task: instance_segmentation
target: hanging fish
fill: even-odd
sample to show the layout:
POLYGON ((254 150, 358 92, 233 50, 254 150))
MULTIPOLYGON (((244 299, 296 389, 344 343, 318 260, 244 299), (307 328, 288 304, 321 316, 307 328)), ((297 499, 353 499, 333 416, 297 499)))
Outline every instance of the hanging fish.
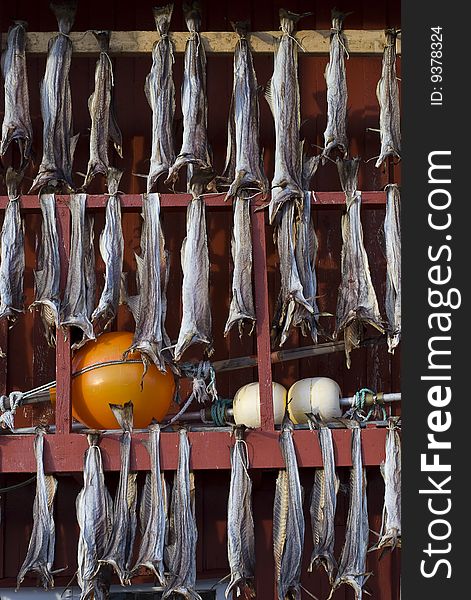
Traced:
POLYGON ((383 55, 382 68, 382 74, 377 86, 376 93, 380 109, 380 128, 381 150, 375 165, 378 168, 389 156, 401 158, 400 112, 398 80, 396 73, 396 41, 399 30, 393 29, 386 29, 386 44, 383 55))
POLYGON ((60 299, 60 260, 55 209, 55 194, 41 194, 40 201, 42 216, 41 244, 39 249, 38 262, 38 268, 35 272, 35 299, 29 310, 35 309, 40 311, 45 330, 45 335, 49 346, 55 347, 55 332, 59 325, 60 299))
POLYGON ((54 582, 52 570, 52 565, 54 561, 55 531, 55 525, 53 515, 53 505, 57 487, 57 481, 54 476, 44 474, 43 456, 44 438, 46 431, 44 427, 38 427, 35 434, 34 447, 37 468, 36 491, 33 507, 33 526, 27 553, 17 577, 17 591, 29 571, 34 571, 39 574, 43 588, 48 589, 54 587, 54 582))
POLYGON ((149 443, 147 447, 150 457, 151 471, 147 474, 144 489, 141 500, 140 513, 141 542, 137 559, 131 575, 137 572, 140 567, 145 567, 154 573, 162 586, 166 584, 164 561, 164 548, 167 530, 167 511, 168 507, 167 490, 164 477, 160 470, 159 446, 160 442, 160 426, 156 423, 149 425, 149 443))
POLYGON ((276 483, 273 522, 273 530, 275 569, 277 585, 278 600, 297 600, 301 598, 301 567, 305 528, 303 510, 303 489, 300 484, 298 468, 292 434, 294 427, 287 413, 283 421, 280 439, 280 446, 286 468, 280 470, 276 483))
POLYGON ((138 296, 128 300, 136 322, 136 327, 132 345, 125 353, 125 357, 129 354, 136 351, 140 351, 146 372, 149 364, 154 363, 161 371, 166 372, 165 361, 170 362, 170 356, 162 350, 172 345, 166 333, 164 323, 166 315, 166 288, 168 264, 168 257, 165 247, 165 241, 160 222, 160 196, 156 193, 143 195, 143 224, 141 234, 141 256, 136 255, 138 284, 139 292, 138 296))
POLYGON ((187 234, 181 248, 181 261, 183 274, 182 293, 182 320, 178 338, 174 353, 174 358, 177 363, 180 359, 185 350, 193 343, 200 343, 206 346, 205 350, 208 356, 212 353, 211 318, 209 299, 209 256, 208 252, 204 201, 202 197, 196 197, 191 200, 188 206, 186 220, 187 234))
POLYGON ((381 473, 385 483, 384 503, 382 517, 382 522, 379 541, 369 550, 383 549, 390 547, 392 551, 396 547, 401 547, 401 442, 399 432, 400 430, 395 421, 398 420, 393 418, 389 420, 386 438, 386 453, 385 462, 380 465, 381 473))
POLYGON ((114 83, 112 63, 109 54, 110 31, 92 31, 98 42, 100 51, 95 70, 95 86, 93 94, 89 97, 88 106, 91 119, 90 142, 90 155, 84 183, 84 187, 88 186, 93 178, 98 174, 108 176, 110 166, 108 151, 110 138, 118 155, 122 158, 122 136, 115 117, 112 105, 112 91, 114 83))
POLYGON ((194 477, 190 470, 189 462, 190 456, 190 447, 186 430, 181 428, 179 435, 179 454, 178 469, 174 477, 170 513, 169 542, 167 548, 169 573, 162 598, 163 600, 173 594, 179 594, 188 600, 202 600, 195 590, 196 580, 196 558, 197 530, 195 517, 194 496, 195 492, 194 477))
POLYGON ((300 133, 300 100, 297 70, 297 43, 293 35, 296 23, 304 16, 309 14, 298 15, 280 8, 280 26, 282 34, 277 47, 275 55, 273 76, 266 86, 265 96, 270 106, 274 118, 276 142, 275 149, 275 167, 269 211, 270 224, 274 222, 279 210, 286 201, 293 201, 298 205, 302 205, 303 195, 301 176, 302 172, 302 144, 299 137, 300 133))
POLYGON ((315 469, 314 481, 310 503, 310 509, 313 543, 313 549, 309 567, 309 571, 313 571, 314 566, 323 566, 327 573, 331 584, 333 584, 337 565, 334 555, 335 535, 335 517, 339 480, 335 470, 335 462, 332 433, 328 426, 316 419, 323 464, 323 468, 315 469))
POLYGON ((123 265, 124 243, 121 220, 121 207, 118 190, 119 182, 122 176, 122 172, 114 168, 109 168, 107 177, 108 193, 109 197, 107 203, 105 217, 105 226, 100 237, 100 253, 105 266, 105 284, 98 305, 90 316, 96 332, 101 333, 108 328, 117 313, 120 297, 121 282, 123 265))
POLYGON ((342 187, 346 197, 346 210, 342 217, 342 232, 341 277, 337 303, 336 330, 336 336, 339 332, 344 331, 346 362, 349 369, 351 361, 350 351, 360 345, 364 325, 369 324, 384 333, 376 295, 371 278, 367 254, 363 242, 363 233, 360 216, 361 204, 361 193, 357 191, 357 183, 360 158, 354 158, 350 160, 336 160, 342 187))
POLYGON ((94 332, 90 319, 91 314, 90 307, 93 308, 95 285, 95 273, 94 269, 87 268, 87 260, 90 260, 91 249, 93 249, 93 217, 85 214, 87 194, 71 194, 69 204, 71 213, 72 229, 70 247, 70 257, 67 281, 61 312, 61 327, 79 327, 83 333, 83 342, 95 338, 94 332))
POLYGON ((78 567, 77 574, 78 584, 81 589, 80 600, 86 600, 90 599, 99 600, 106 598, 111 578, 110 567, 100 565, 98 561, 102 558, 111 535, 113 524, 113 509, 112 500, 105 483, 101 453, 99 446, 99 436, 97 432, 87 434, 87 439, 89 446, 85 453, 83 477, 84 484, 82 489, 77 496, 76 505, 77 520, 80 528, 78 546, 78 567))
POLYGON ((8 318, 9 321, 14 322, 20 313, 24 312, 23 280, 25 264, 24 249, 24 223, 20 212, 19 191, 23 173, 16 171, 9 167, 6 174, 6 182, 9 199, 6 209, 0 239, 0 319, 8 318))
POLYGON ((98 562, 102 565, 109 564, 118 576, 122 585, 129 583, 129 574, 131 570, 131 562, 137 522, 136 510, 137 496, 137 485, 136 481, 137 473, 130 473, 130 459, 131 437, 133 422, 133 406, 131 401, 122 406, 110 404, 110 408, 123 431, 120 442, 121 465, 119 482, 113 506, 113 521, 112 530, 102 557, 98 562))
POLYGON ((227 522, 228 548, 228 558, 231 571, 231 579, 224 596, 228 599, 232 591, 236 590, 237 597, 245 592, 245 597, 255 598, 254 580, 255 566, 255 550, 254 527, 252 508, 252 483, 248 472, 249 464, 246 443, 243 438, 243 427, 235 427, 235 442, 232 449, 231 476, 228 505, 227 522))
POLYGON ((195 1, 190 4, 183 4, 185 20, 190 36, 186 44, 184 60, 184 69, 182 89, 183 133, 183 143, 179 154, 170 169, 165 183, 174 184, 178 177, 179 170, 184 166, 193 166, 188 172, 188 191, 198 195, 206 188, 215 192, 213 182, 215 175, 211 164, 211 160, 207 138, 207 108, 206 85, 206 57, 203 44, 200 39, 199 31, 201 24, 201 16, 199 2, 195 1))
POLYGON ((12 140, 17 142, 21 158, 19 170, 23 170, 31 159, 33 134, 29 106, 29 98, 25 48, 27 23, 23 21, 14 21, 14 25, 9 28, 6 48, 2 56, 2 71, 5 82, 4 86, 5 96, 5 109, 2 130, 2 137, 0 145, 0 155, 4 157, 12 140))
POLYGON ((78 135, 73 136, 71 93, 69 79, 69 74, 72 52, 72 42, 69 36, 75 17, 77 0, 59 0, 51 2, 50 6, 58 21, 59 33, 49 43, 45 74, 41 84, 41 111, 43 122, 43 156, 39 171, 30 189, 31 193, 49 184, 55 188, 62 187, 69 189, 74 189, 72 178, 72 163, 78 135))
POLYGON ((340 559, 338 571, 331 590, 328 600, 332 597, 335 590, 342 584, 348 584, 353 588, 356 600, 361 600, 363 595, 363 587, 370 574, 366 572, 366 560, 368 545, 369 531, 366 490, 366 472, 362 464, 361 447, 361 430, 357 422, 352 422, 352 467, 350 473, 350 500, 346 528, 345 540, 340 559))
POLYGON ((384 227, 387 268, 386 284, 385 307, 388 324, 388 348, 390 353, 394 353, 394 350, 400 342, 401 336, 401 249, 400 192, 399 187, 395 184, 386 185, 386 211, 384 227))
POLYGON ((347 40, 343 30, 343 20, 348 15, 332 9, 332 22, 329 59, 325 72, 325 78, 327 86, 327 125, 324 135, 324 149, 322 153, 323 164, 331 152, 337 147, 346 159, 348 152, 348 140, 346 131, 347 123, 347 107, 348 95, 345 65, 345 56, 348 57, 347 40))
POLYGON ((153 47, 152 56, 152 68, 146 79, 145 88, 146 97, 152 110, 152 145, 150 169, 147 181, 147 191, 152 193, 160 176, 168 172, 175 159, 173 132, 173 120, 175 109, 175 90, 172 73, 174 60, 173 51, 173 45, 168 35, 169 28, 173 10, 173 4, 169 4, 162 7, 153 7, 154 19, 160 38, 153 47))

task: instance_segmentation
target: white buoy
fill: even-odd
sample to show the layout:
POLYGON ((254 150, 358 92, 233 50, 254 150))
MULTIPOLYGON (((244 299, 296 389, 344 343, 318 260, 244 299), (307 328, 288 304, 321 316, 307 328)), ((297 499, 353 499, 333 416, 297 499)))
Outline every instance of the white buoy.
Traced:
POLYGON ((290 417, 295 424, 304 424, 308 422, 306 413, 319 414, 324 421, 329 421, 342 415, 340 404, 341 391, 339 385, 332 379, 325 377, 314 377, 300 380, 294 383, 288 391, 288 409, 290 417))
MULTIPOLYGON (((237 425, 244 425, 251 428, 257 428, 261 426, 260 405, 260 391, 258 382, 254 382, 245 385, 236 392, 233 402, 233 414, 234 420, 237 425)), ((272 382, 274 420, 275 424, 281 424, 283 419, 286 403, 287 391, 280 383, 272 382)))

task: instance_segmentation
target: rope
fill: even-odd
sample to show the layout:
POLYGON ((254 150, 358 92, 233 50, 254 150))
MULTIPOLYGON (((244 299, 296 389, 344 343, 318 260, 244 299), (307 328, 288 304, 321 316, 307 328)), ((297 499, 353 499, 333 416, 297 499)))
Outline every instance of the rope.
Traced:
POLYGON ((232 405, 232 400, 228 399, 216 399, 211 406, 211 417, 213 421, 216 426, 222 427, 228 424, 225 417, 226 409, 232 405))
POLYGON ((14 429, 14 416, 18 407, 21 403, 24 396, 22 392, 18 391, 13 391, 7 396, 4 395, 0 396, 0 410, 2 414, 0 416, 0 425, 4 428, 9 428, 13 433, 14 429), (5 404, 5 400, 9 400, 10 409, 6 409, 5 404))
POLYGON ((35 481, 37 476, 33 475, 32 477, 23 482, 6 487, 2 488, 0 488, 0 494, 6 493, 10 491, 13 491, 20 488, 25 487, 35 481))
POLYGON ((378 403, 376 392, 368 388, 362 388, 355 393, 352 407, 347 411, 346 416, 358 417, 362 421, 368 421, 379 406, 382 414, 383 420, 387 419, 386 411, 383 405, 378 403), (366 401, 368 395, 373 396, 373 404, 365 416, 364 412, 366 401))

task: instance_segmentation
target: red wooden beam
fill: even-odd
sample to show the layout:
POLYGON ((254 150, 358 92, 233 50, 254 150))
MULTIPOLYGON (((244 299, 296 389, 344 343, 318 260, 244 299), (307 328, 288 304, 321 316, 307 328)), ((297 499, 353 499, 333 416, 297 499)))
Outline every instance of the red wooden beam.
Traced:
MULTIPOLYGON (((204 469, 230 469, 230 449, 234 442, 232 434, 226 431, 209 431, 207 432, 189 432, 191 447, 191 468, 195 470, 204 469)), ((45 437, 45 471, 50 472, 83 472, 83 456, 88 445, 84 434, 73 433, 68 435, 54 434, 45 437)), ((33 435, 12 435, 0 435, 0 472, 35 472, 36 468, 33 450, 33 435)), ((246 433, 251 468, 260 469, 284 467, 279 445, 279 432, 250 431, 246 433)), ((318 467, 323 465, 317 434, 308 430, 296 430, 294 436, 299 467, 318 467)), ((386 428, 374 428, 362 429, 363 460, 365 465, 377 465, 384 461, 386 428)), ((342 467, 351 466, 351 429, 333 429, 333 435, 336 465, 342 467)), ((101 444, 104 468, 111 471, 118 471, 120 467, 119 432, 102 436, 101 444)), ((178 459, 178 433, 163 433, 161 437, 161 467, 165 470, 176 470, 178 459)), ((144 444, 148 439, 148 433, 133 434, 131 457, 131 469, 136 470, 150 470, 149 457, 144 444)))

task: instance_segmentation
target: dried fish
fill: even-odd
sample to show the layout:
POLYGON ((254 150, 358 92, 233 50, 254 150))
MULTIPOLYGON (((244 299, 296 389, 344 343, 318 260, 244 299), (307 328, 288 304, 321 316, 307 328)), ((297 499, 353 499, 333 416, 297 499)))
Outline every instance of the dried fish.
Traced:
POLYGON ((381 149, 380 154, 376 162, 375 166, 380 167, 383 162, 389 156, 401 158, 400 108, 399 101, 399 92, 396 71, 396 41, 398 33, 397 29, 388 29, 386 32, 386 45, 384 50, 382 66, 382 74, 377 86, 376 94, 380 108, 380 127, 381 149))
POLYGON ((55 346, 55 332, 59 324, 60 300, 60 260, 56 219, 55 212, 55 194, 40 194, 40 204, 42 216, 41 242, 38 259, 38 268, 35 272, 35 301, 31 304, 30 309, 39 309, 45 329, 46 338, 50 346, 55 346))
POLYGON ((117 313, 120 297, 121 280, 123 264, 124 244, 121 221, 121 207, 118 188, 122 172, 114 168, 110 168, 107 177, 109 198, 107 202, 105 217, 105 226, 100 237, 100 253, 105 266, 105 284, 98 305, 90 317, 96 331, 100 333, 107 329, 117 313))
POLYGON ((190 470, 189 462, 190 456, 190 447, 186 430, 181 428, 179 436, 179 456, 178 469, 175 475, 172 493, 169 538, 169 543, 167 547, 169 573, 162 598, 164 599, 174 594, 179 594, 188 600, 202 600, 195 590, 196 580, 196 558, 197 530, 195 518, 194 496, 195 492, 194 477, 190 470))
POLYGON ((95 274, 94 269, 87 268, 87 256, 90 261, 90 247, 93 247, 93 219, 85 214, 87 194, 71 194, 69 204, 71 214, 72 228, 70 250, 70 259, 66 286, 61 313, 61 327, 79 327, 83 333, 83 340, 95 339, 93 328, 89 318, 91 313, 90 308, 91 303, 89 299, 91 295, 90 290, 94 288, 95 274))
POLYGON ((175 89, 172 75, 174 58, 173 53, 173 45, 168 35, 169 26, 173 10, 173 4, 169 4, 162 7, 154 7, 153 11, 156 27, 160 37, 154 46, 152 53, 152 68, 146 79, 145 91, 148 102, 152 110, 152 145, 150 169, 147 181, 147 191, 152 192, 160 176, 168 172, 175 159, 174 141, 172 128, 175 109, 175 89))
POLYGON ((330 48, 329 61, 326 67, 325 76, 327 87, 327 125, 324 135, 324 142, 325 146, 322 155, 323 164, 332 151, 337 147, 345 159, 348 152, 348 140, 346 131, 347 121, 347 105, 348 95, 345 65, 345 55, 348 57, 347 40, 343 30, 343 22, 346 15, 333 8, 332 13, 332 24, 330 40, 330 48))
POLYGON ((400 211, 400 192, 399 187, 395 184, 386 185, 386 211, 384 227, 387 268, 386 284, 385 307, 388 324, 388 344, 389 352, 393 353, 400 341, 401 337, 401 234, 400 211))
POLYGON ((235 443, 232 450, 231 471, 231 477, 229 493, 227 520, 228 548, 228 558, 231 571, 231 580, 225 592, 226 599, 234 589, 238 597, 245 592, 245 597, 255 598, 255 591, 253 582, 255 569, 255 550, 254 525, 252 511, 252 483, 248 472, 249 464, 246 443, 243 438, 243 428, 237 427, 235 431, 235 443))
POLYGON ((0 154, 3 158, 12 140, 17 142, 21 158, 19 170, 23 170, 31 159, 33 134, 29 106, 29 99, 25 49, 27 23, 23 21, 15 21, 13 26, 9 28, 6 48, 2 56, 2 71, 5 82, 4 88, 5 94, 5 109, 2 130, 2 137, 0 145, 0 154))
POLYGON ((362 465, 361 446, 361 430, 357 423, 352 422, 352 467, 350 473, 350 500, 346 528, 346 536, 340 559, 339 568, 329 596, 329 600, 337 588, 343 584, 349 584, 354 590, 356 600, 362 600, 363 587, 370 574, 366 572, 366 559, 368 544, 369 532, 366 491, 366 472, 362 465))
POLYGON ((109 55, 110 31, 92 31, 100 46, 100 51, 95 70, 95 86, 93 94, 89 97, 88 104, 91 120, 90 143, 90 155, 85 180, 83 186, 87 187, 95 176, 100 173, 107 177, 110 168, 108 150, 109 140, 112 139, 116 152, 122 158, 122 136, 113 111, 112 102, 112 89, 114 85, 112 63, 109 55))
POLYGON ((130 301, 135 303, 134 314, 136 322, 136 328, 132 345, 125 353, 125 357, 131 352, 140 351, 146 371, 149 364, 153 363, 162 371, 166 371, 165 360, 170 363, 170 357, 162 352, 164 347, 170 346, 170 341, 165 331, 164 322, 166 314, 166 300, 165 296, 168 258, 165 249, 165 242, 160 222, 160 196, 156 193, 143 195, 143 225, 141 233, 141 256, 136 255, 138 274, 139 293, 137 298, 130 301))
POLYGON ((9 167, 6 174, 6 182, 9 200, 5 213, 0 239, 0 319, 7 318, 13 322, 17 319, 18 315, 24 312, 23 299, 23 280, 25 264, 24 249, 24 223, 20 213, 19 188, 23 174, 9 167))
POLYGON ((57 481, 54 476, 44 474, 43 456, 44 438, 46 431, 43 427, 37 427, 34 442, 34 447, 37 469, 36 492, 33 507, 33 526, 27 553, 25 559, 17 577, 17 590, 30 570, 39 573, 43 587, 47 589, 54 587, 52 568, 54 557, 55 535, 55 527, 53 515, 53 505, 57 487, 57 481))
POLYGON ((182 322, 174 355, 175 361, 179 361, 185 350, 193 343, 200 343, 207 346, 206 352, 209 356, 212 352, 211 315, 209 301, 209 257, 208 253, 204 202, 203 198, 198 197, 191 200, 187 210, 187 235, 182 245, 181 254, 181 260, 183 273, 182 296, 182 322))
POLYGON ((80 600, 97 599, 105 598, 110 579, 109 567, 99 565, 99 561, 103 556, 111 534, 113 521, 113 509, 112 500, 105 484, 101 453, 99 446, 99 434, 95 432, 87 434, 87 439, 89 446, 85 453, 83 474, 84 484, 82 489, 77 496, 76 507, 77 518, 80 530, 78 545, 78 566, 77 577, 81 592, 80 600))
POLYGON ((182 167, 193 165, 187 171, 188 189, 197 195, 203 192, 205 188, 215 191, 212 182, 216 178, 212 167, 207 136, 206 59, 204 47, 200 39, 199 32, 201 21, 199 2, 195 1, 190 4, 184 4, 184 12, 186 24, 191 35, 186 44, 184 62, 184 72, 182 88, 183 140, 180 152, 170 169, 166 182, 168 184, 174 184, 182 167))
POLYGON ((292 436, 293 424, 286 413, 283 421, 280 439, 281 451, 287 468, 280 470, 276 483, 273 522, 273 531, 275 568, 277 584, 278 600, 297 600, 301 598, 300 580, 305 528, 303 510, 303 489, 300 484, 296 455, 292 436))
POLYGON ((59 32, 49 43, 45 74, 41 86, 41 112, 43 120, 43 156, 39 171, 30 189, 30 193, 42 188, 48 184, 56 188, 60 186, 73 189, 74 185, 72 179, 72 162, 78 135, 73 137, 71 93, 69 79, 69 74, 72 52, 72 42, 69 36, 75 17, 77 0, 58 0, 50 4, 58 22, 59 32))
POLYGON ((335 535, 335 517, 339 480, 335 470, 335 461, 331 429, 321 422, 317 420, 319 441, 324 466, 315 470, 314 483, 311 496, 310 509, 313 543, 313 548, 309 568, 311 572, 315 566, 323 566, 327 573, 332 585, 337 565, 334 555, 335 535))
POLYGON ((388 424, 388 429, 386 439, 386 455, 385 462, 380 465, 381 473, 383 477, 385 484, 384 502, 380 535, 380 539, 370 550, 390 548, 401 547, 401 442, 399 433, 399 429, 392 418, 388 424))
POLYGON ((141 542, 137 560, 132 572, 133 575, 142 565, 152 571, 159 581, 161 585, 165 585, 164 564, 164 547, 167 530, 167 510, 168 506, 167 493, 164 476, 160 469, 159 445, 160 441, 160 427, 156 422, 149 426, 149 442, 148 449, 150 457, 151 471, 147 475, 141 501, 140 512, 141 542))
POLYGON ((269 212, 270 223, 273 223, 280 208, 287 201, 293 201, 300 205, 303 199, 303 194, 301 177, 302 171, 302 144, 299 139, 300 127, 300 104, 299 87, 297 71, 297 43, 293 35, 294 29, 297 22, 302 16, 280 8, 280 25, 282 33, 275 55, 273 76, 266 87, 265 95, 271 109, 274 119, 276 140, 275 151, 275 168, 269 212))
POLYGON ((336 335, 344 330, 346 360, 348 369, 351 363, 350 353, 353 348, 357 348, 361 342, 363 325, 370 324, 382 333, 384 333, 376 295, 372 282, 369 267, 368 259, 363 242, 363 234, 360 216, 361 204, 361 193, 357 191, 357 181, 360 158, 337 160, 337 165, 343 190, 346 197, 346 210, 342 217, 342 238, 343 242, 341 258, 341 281, 338 294, 336 324, 336 335))
POLYGON ((113 507, 113 521, 112 530, 102 558, 98 562, 103 565, 107 564, 111 566, 118 576, 122 585, 129 583, 129 579, 134 541, 137 524, 136 508, 137 498, 137 485, 136 481, 137 473, 130 473, 130 459, 131 437, 133 422, 133 406, 131 401, 122 406, 110 404, 110 408, 123 431, 120 442, 121 467, 119 481, 113 507))

